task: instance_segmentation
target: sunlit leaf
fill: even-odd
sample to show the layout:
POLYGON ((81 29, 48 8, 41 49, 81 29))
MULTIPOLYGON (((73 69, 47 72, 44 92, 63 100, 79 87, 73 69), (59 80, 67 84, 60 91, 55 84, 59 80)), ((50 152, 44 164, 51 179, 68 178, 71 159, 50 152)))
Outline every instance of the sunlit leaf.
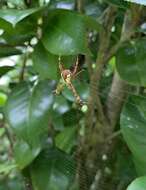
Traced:
POLYGON ((5 131, 5 128, 0 128, 0 137, 4 135, 5 131))
POLYGON ((69 106, 66 100, 63 96, 59 95, 61 96, 56 96, 55 99, 53 107, 54 110, 60 114, 62 114, 69 110, 69 106))
POLYGON ((38 8, 33 8, 31 9, 22 10, 14 9, 1 9, 0 14, 0 18, 1 18, 10 23, 13 25, 14 28, 16 24, 28 16, 42 9, 38 8))
POLYGON ((44 139, 44 135, 47 135, 48 125, 49 116, 48 115, 51 108, 53 102, 52 87, 51 83, 49 83, 46 79, 45 81, 41 81, 31 89, 28 84, 24 83, 21 84, 15 88, 13 90, 11 94, 8 99, 6 106, 6 115, 5 113, 8 122, 18 137, 23 139, 25 141, 31 146, 41 143, 42 139, 44 139))
POLYGON ((127 190, 145 190, 146 186, 146 176, 142 176, 144 177, 140 177, 136 179, 128 186, 127 190))
POLYGON ((86 25, 84 20, 83 17, 76 13, 72 11, 60 9, 58 10, 50 11, 48 19, 48 24, 46 28, 44 30, 43 38, 42 40, 44 45, 47 50, 54 54, 61 55, 71 55, 80 54, 78 53, 84 54, 89 53, 89 51, 87 47, 86 29, 86 25))
POLYGON ((4 164, 0 164, 0 174, 3 173, 8 173, 12 170, 17 167, 15 164, 3 163, 4 164))
POLYGON ((23 140, 19 140, 19 142, 18 140, 14 147, 14 157, 18 167, 20 168, 18 169, 22 169, 24 168, 28 165, 37 157, 41 150, 41 145, 32 146, 28 144, 24 141, 23 140))
POLYGON ((5 105, 7 99, 7 95, 5 93, 1 92, 0 93, 0 107, 5 105))

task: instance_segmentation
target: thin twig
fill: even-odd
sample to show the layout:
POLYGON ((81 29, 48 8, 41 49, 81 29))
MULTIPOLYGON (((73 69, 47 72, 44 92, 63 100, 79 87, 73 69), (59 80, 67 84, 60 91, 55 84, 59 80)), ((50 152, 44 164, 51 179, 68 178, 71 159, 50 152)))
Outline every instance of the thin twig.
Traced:
POLYGON ((23 59, 22 67, 20 73, 19 80, 20 82, 24 80, 24 75, 27 61, 28 57, 27 52, 24 56, 24 61, 23 59))
POLYGON ((33 190, 32 184, 30 178, 28 178, 24 177, 25 189, 28 190, 33 190))
POLYGON ((121 131, 122 130, 117 130, 119 131, 114 132, 112 135, 107 138, 107 142, 111 141, 112 140, 122 134, 121 131))

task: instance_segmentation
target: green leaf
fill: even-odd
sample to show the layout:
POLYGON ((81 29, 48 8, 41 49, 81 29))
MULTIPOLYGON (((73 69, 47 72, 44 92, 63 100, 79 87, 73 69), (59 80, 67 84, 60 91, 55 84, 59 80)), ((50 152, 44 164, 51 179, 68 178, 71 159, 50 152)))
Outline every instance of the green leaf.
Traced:
POLYGON ((55 111, 52 111, 51 115, 51 119, 52 123, 54 129, 58 131, 62 131, 64 129, 64 125, 62 115, 55 111))
POLYGON ((129 6, 128 2, 127 2, 123 0, 117 0, 119 1, 115 0, 103 0, 106 2, 110 4, 115 5, 121 8, 125 8, 124 9, 128 8, 128 4, 129 6))
POLYGON ((55 99, 53 107, 53 110, 60 114, 64 114, 65 112, 69 111, 69 106, 67 102, 67 101, 63 96, 59 95, 60 96, 56 96, 55 99))
POLYGON ((89 53, 89 51, 87 47, 86 28, 85 22, 83 17, 80 15, 72 11, 60 9, 56 10, 50 11, 48 18, 48 22, 47 26, 44 30, 43 38, 42 40, 44 45, 47 50, 54 54, 59 55, 71 55, 80 54, 78 53, 84 54, 89 53))
POLYGON ((70 156, 56 149, 49 149, 51 150, 46 150, 41 153, 32 164, 31 167, 31 177, 34 190, 67 190, 69 187, 70 183, 73 179, 75 170, 75 166, 73 161, 70 156))
POLYGON ((57 147, 62 150, 66 152, 66 153, 70 153, 71 151, 71 150, 75 144, 76 131, 76 127, 70 127, 66 128, 56 136, 55 141, 57 147))
POLYGON ((64 126, 68 127, 75 126, 73 127, 77 126, 78 122, 79 122, 83 115, 84 114, 80 111, 75 109, 70 109, 70 110, 62 115, 64 126))
POLYGON ((34 14, 36 15, 32 15, 26 18, 14 27, 9 23, 4 20, 0 19, 0 25, 4 32, 1 36, 2 37, 4 42, 8 44, 13 46, 18 45, 18 46, 22 45, 23 47, 24 43, 25 42, 30 41, 31 38, 37 35, 36 34, 36 33, 38 25, 37 22, 38 18, 38 14, 34 14))
POLYGON ((0 58, 9 56, 22 54, 22 51, 16 48, 12 47, 8 47, 8 45, 4 44, 6 45, 2 45, 2 47, 0 44, 0 58))
MULTIPOLYGON (((77 92, 83 101, 86 101, 89 95, 89 85, 85 83, 82 82, 82 83, 76 80, 76 81, 73 82, 75 88, 77 92)), ((66 87, 65 87, 62 93, 66 99, 67 99, 73 102, 75 101, 75 98, 71 90, 66 87)))
POLYGON ((124 0, 126 1, 138 4, 142 5, 146 5, 146 1, 144 0, 124 0))
POLYGON ((0 107, 5 105, 7 99, 7 95, 5 93, 1 92, 0 93, 0 107))
POLYGON ((121 126, 122 133, 127 144, 133 155, 135 164, 137 170, 140 175, 145 175, 146 173, 146 160, 144 156, 145 154, 146 156, 146 137, 145 139, 146 133, 146 97, 132 96, 130 96, 121 114, 120 122, 121 126))
POLYGON ((37 44, 32 55, 33 61, 33 66, 36 72, 38 72, 41 78, 45 78, 56 79, 54 80, 58 79, 58 60, 57 56, 54 55, 47 51, 42 44, 43 43, 38 43, 40 44, 37 44))
POLYGON ((41 150, 41 146, 39 145, 35 146, 37 147, 33 146, 33 147, 28 144, 24 141, 23 140, 19 140, 19 142, 18 140, 14 147, 14 157, 18 167, 20 168, 18 169, 23 169, 28 165, 37 157, 41 150))
POLYGON ((16 165, 15 164, 3 163, 5 164, 0 164, 0 174, 3 173, 9 173, 12 169, 16 168, 16 165))
POLYGON ((98 31, 99 31, 99 30, 101 27, 100 23, 95 20, 95 19, 90 16, 84 15, 83 18, 85 20, 86 26, 87 28, 92 29, 98 31))
POLYGON ((32 19, 34 18, 29 19, 31 18, 27 19, 26 19, 22 22, 21 22, 14 27, 16 28, 13 28, 10 24, 10 27, 6 27, 8 28, 4 29, 4 32, 2 36, 2 37, 6 43, 11 45, 14 46, 20 46, 22 45, 23 47, 24 42, 29 41, 30 41, 30 39, 34 36, 36 36, 37 24, 36 20, 32 19))
POLYGON ((140 177, 136 179, 128 186, 127 190, 145 190, 146 188, 146 176, 142 176, 144 177, 140 177))
POLYGON ((0 128, 0 137, 4 135, 5 131, 5 128, 0 128))
POLYGON ((145 86, 146 84, 146 63, 145 59, 146 55, 146 48, 145 43, 146 45, 146 39, 144 38, 145 39, 136 40, 131 43, 127 43, 121 48, 120 49, 117 54, 117 60, 116 64, 118 72, 123 80, 124 80, 131 84, 136 85, 145 86))
POLYGON ((5 113, 8 122, 16 134, 19 138, 24 140, 25 141, 31 146, 36 146, 36 144, 40 144, 42 140, 47 133, 48 127, 49 113, 52 106, 53 101, 52 88, 52 84, 45 80, 46 81, 41 81, 31 89, 28 84, 24 83, 21 84, 14 88, 8 99, 6 106, 5 113))
POLYGON ((40 8, 32 8, 30 9, 23 10, 13 9, 1 9, 0 14, 0 18, 1 18, 10 23, 13 25, 14 28, 16 24, 25 18, 34 13, 42 9, 40 8))
POLYGON ((13 69, 15 67, 9 66, 4 66, 0 67, 0 77, 5 74, 9 71, 13 69))

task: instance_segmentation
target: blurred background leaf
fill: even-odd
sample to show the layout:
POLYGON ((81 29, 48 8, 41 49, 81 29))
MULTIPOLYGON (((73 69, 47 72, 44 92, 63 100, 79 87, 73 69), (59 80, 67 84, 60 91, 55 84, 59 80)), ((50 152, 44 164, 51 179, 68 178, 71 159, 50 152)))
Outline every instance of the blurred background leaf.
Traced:
POLYGON ((146 177, 144 176, 136 179, 128 186, 127 190, 144 190, 145 188, 146 177))
POLYGON ((146 173, 146 161, 143 155, 145 154, 146 150, 146 138, 145 140, 146 130, 145 126, 146 124, 146 108, 145 110, 146 104, 146 97, 132 96, 130 96, 121 114, 121 125, 122 133, 127 144, 131 151, 133 155, 136 168, 140 176, 141 175, 145 175, 146 173))

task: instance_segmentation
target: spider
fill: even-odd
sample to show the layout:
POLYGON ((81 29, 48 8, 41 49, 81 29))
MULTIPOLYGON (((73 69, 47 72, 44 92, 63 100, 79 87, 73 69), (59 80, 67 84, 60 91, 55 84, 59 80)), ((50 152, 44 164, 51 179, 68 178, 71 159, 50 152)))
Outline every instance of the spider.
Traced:
POLYGON ((67 69, 66 70, 61 62, 61 57, 59 57, 59 67, 61 75, 62 80, 63 78, 64 83, 60 83, 60 85, 58 85, 55 92, 56 94, 60 94, 60 90, 61 92, 65 84, 70 90, 71 90, 75 98, 76 102, 80 105, 84 104, 83 103, 74 86, 72 83, 72 81, 80 72, 81 71, 77 72, 79 63, 79 61, 78 56, 73 70, 67 69))

